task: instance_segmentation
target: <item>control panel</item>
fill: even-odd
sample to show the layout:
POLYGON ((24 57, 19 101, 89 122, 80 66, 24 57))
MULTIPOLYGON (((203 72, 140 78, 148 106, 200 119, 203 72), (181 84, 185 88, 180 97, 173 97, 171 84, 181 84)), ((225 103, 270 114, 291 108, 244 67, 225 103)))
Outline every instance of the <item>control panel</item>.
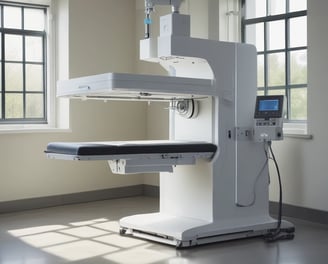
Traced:
POLYGON ((257 96, 254 117, 254 133, 253 137, 254 141, 259 142, 271 141, 276 140, 283 140, 283 130, 284 108, 284 95, 273 95, 271 96, 257 96))

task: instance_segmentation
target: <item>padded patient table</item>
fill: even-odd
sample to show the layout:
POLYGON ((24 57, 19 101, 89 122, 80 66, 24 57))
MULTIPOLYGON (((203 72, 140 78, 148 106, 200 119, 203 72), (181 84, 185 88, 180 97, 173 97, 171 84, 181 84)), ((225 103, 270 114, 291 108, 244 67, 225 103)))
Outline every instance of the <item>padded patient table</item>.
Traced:
POLYGON ((164 171, 169 172, 173 172, 173 166, 180 165, 188 165, 195 164, 197 159, 211 160, 217 150, 217 146, 213 144, 205 142, 183 141, 172 141, 159 140, 155 141, 120 141, 98 142, 57 142, 49 143, 45 152, 49 158, 71 160, 108 160, 113 173, 123 174, 134 173, 157 172, 164 171))

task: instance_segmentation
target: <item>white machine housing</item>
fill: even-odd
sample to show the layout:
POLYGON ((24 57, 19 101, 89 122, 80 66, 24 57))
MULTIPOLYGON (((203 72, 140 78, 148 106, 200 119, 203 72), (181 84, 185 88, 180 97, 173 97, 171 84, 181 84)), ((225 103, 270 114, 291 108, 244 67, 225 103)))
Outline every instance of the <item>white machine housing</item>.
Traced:
MULTIPOLYGON (((140 56, 142 60, 160 63, 173 76, 212 79, 214 95, 200 101, 200 112, 196 119, 184 119, 172 111, 170 118, 170 140, 202 140, 215 143, 219 147, 216 155, 211 162, 199 162, 194 166, 178 166, 172 174, 160 173, 160 209, 159 213, 136 215, 120 219, 121 233, 153 240, 174 245, 180 247, 185 247, 237 238, 264 235, 277 226, 277 220, 270 218, 268 192, 269 182, 267 160, 263 144, 254 142, 252 138, 254 110, 257 88, 256 82, 257 58, 255 48, 251 45, 236 43, 220 42, 211 40, 190 38, 184 34, 175 35, 173 30, 163 30, 157 40, 150 38, 141 41, 140 56)), ((174 17, 182 15, 174 13, 161 18, 161 28, 174 27, 174 17)), ((282 228, 293 229, 292 224, 283 221, 282 228)))
MULTIPOLYGON (((193 38, 189 37, 190 27, 190 20, 188 16, 174 13, 161 18, 161 34, 158 39, 152 38, 140 40, 140 56, 142 60, 159 63, 167 70, 171 77, 160 76, 108 74, 75 79, 58 83, 58 96, 107 99, 119 99, 148 100, 162 98, 169 100, 186 99, 198 100, 199 112, 196 118, 185 118, 172 110, 170 114, 170 141, 198 141, 214 143, 217 147, 216 155, 209 160, 197 159, 194 165, 180 165, 160 173, 160 208, 158 213, 143 214, 124 217, 120 221, 120 234, 144 238, 180 247, 186 247, 226 240, 264 235, 276 228, 278 222, 269 215, 269 202, 268 191, 269 183, 267 157, 265 153, 264 144, 255 142, 252 135, 254 124, 254 108, 256 97, 256 86, 257 57, 255 48, 251 45, 193 38), (174 29, 176 21, 184 20, 186 24, 178 30, 174 29), (106 87, 110 82, 110 88, 106 87)), ((281 228, 293 231, 293 225, 283 220, 281 228)), ((112 168, 118 164, 112 163, 112 168)))

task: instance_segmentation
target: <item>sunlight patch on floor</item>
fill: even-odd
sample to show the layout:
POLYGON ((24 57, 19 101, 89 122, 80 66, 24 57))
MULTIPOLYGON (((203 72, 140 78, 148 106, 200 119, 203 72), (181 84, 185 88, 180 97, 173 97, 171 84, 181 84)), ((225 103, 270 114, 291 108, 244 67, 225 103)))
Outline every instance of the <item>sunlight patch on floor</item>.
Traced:
POLYGON ((104 255, 119 250, 119 248, 92 241, 83 240, 80 241, 59 245, 51 247, 43 248, 44 251, 65 259, 70 261, 74 261, 86 259, 104 255))
POLYGON ((113 253, 103 257, 106 259, 112 261, 118 264, 150 264, 174 257, 173 253, 164 252, 153 249, 148 245, 144 245, 146 246, 139 247, 113 253))

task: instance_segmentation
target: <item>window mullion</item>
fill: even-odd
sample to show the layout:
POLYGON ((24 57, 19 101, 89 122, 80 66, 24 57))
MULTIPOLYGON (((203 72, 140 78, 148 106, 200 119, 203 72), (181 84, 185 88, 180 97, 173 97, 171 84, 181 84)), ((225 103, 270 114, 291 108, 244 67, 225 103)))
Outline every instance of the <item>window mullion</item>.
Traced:
POLYGON ((25 51, 26 41, 26 37, 24 34, 23 39, 23 60, 22 64, 23 70, 23 117, 25 120, 26 116, 26 55, 25 51))
MULTIPOLYGON (((0 119, 3 120, 4 120, 5 114, 5 71, 4 56, 5 52, 4 41, 4 34, 2 30, 1 33, 1 77, 2 75, 1 83, 2 87, 1 92, 2 96, 1 97, 1 115, 0 119)), ((0 27, 2 28, 2 27, 4 23, 3 6, 0 6, 1 23, 0 27)))
MULTIPOLYGON (((23 93, 22 91, 23 97, 23 119, 27 118, 26 117, 26 36, 23 32, 22 37, 23 42, 22 47, 22 54, 23 58, 22 62, 23 72, 23 93)), ((24 7, 22 7, 22 13, 21 11, 22 19, 22 29, 24 33, 25 27, 24 16, 25 10, 24 12, 24 7)))
POLYGON ((268 23, 266 22, 264 22, 264 56, 264 94, 267 95, 268 93, 268 55, 267 51, 268 45, 268 29, 267 31, 268 23))
POLYGON ((285 80, 286 86, 285 90, 285 94, 287 98, 287 118, 290 119, 291 115, 290 116, 291 110, 291 106, 290 99, 291 101, 290 92, 290 52, 289 54, 288 49, 290 42, 289 22, 290 21, 287 17, 285 20, 285 74, 286 72, 285 80))
POLYGON ((44 78, 43 79, 43 99, 44 103, 43 107, 43 111, 45 118, 46 118, 48 103, 47 96, 47 92, 46 85, 48 81, 48 77, 46 73, 48 71, 47 67, 48 63, 46 53, 47 55, 47 39, 44 35, 43 37, 43 74, 44 78))

